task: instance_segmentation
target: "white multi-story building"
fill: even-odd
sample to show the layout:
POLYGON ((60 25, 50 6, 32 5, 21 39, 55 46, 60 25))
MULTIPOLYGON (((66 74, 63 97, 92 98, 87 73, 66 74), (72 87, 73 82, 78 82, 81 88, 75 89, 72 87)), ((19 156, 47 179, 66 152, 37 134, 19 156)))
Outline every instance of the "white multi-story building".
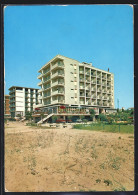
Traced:
POLYGON ((37 84, 42 88, 39 90, 40 94, 39 105, 36 106, 40 108, 52 109, 56 112, 60 111, 60 107, 64 105, 67 111, 79 108, 83 108, 86 110, 93 108, 95 109, 97 114, 104 111, 104 112, 114 110, 114 75, 108 71, 106 71, 93 67, 91 63, 84 63, 86 62, 81 63, 78 61, 61 55, 57 55, 39 70, 40 75, 38 77, 41 81, 37 84))
POLYGON ((33 88, 29 88, 16 86, 13 86, 9 88, 10 100, 10 107, 11 117, 16 117, 19 113, 21 116, 25 116, 25 113, 28 112, 32 112, 33 110, 33 106, 37 104, 38 104, 38 89, 33 88))

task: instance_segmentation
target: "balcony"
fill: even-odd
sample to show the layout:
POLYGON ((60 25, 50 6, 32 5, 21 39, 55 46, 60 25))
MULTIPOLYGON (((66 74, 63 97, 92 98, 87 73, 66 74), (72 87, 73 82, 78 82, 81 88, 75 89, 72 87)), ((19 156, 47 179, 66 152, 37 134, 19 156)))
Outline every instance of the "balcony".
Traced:
POLYGON ((50 82, 50 77, 48 78, 43 80, 43 84, 44 82, 45 84, 49 82, 50 82))
POLYGON ((82 97, 85 97, 85 94, 84 93, 80 93, 81 98, 82 97))
POLYGON ((64 85, 64 82, 62 81, 55 81, 57 82, 53 82, 51 85, 51 87, 53 87, 57 85, 64 85))
POLYGON ((101 102, 97 102, 97 105, 102 106, 102 103, 101 102))
POLYGON ((64 100, 60 99, 62 100, 58 99, 56 100, 52 100, 52 104, 60 103, 64 103, 64 100))
POLYGON ((51 95, 53 96, 54 95, 64 95, 64 91, 59 91, 61 90, 58 91, 57 89, 56 91, 52 91, 51 95))
POLYGON ((111 87, 111 84, 107 84, 107 87, 111 87))
POLYGON ((41 79, 43 75, 44 74, 40 74, 37 78, 37 79, 41 79))
POLYGON ((51 68, 51 70, 52 70, 60 68, 64 68, 64 64, 58 63, 54 64, 51 68))
POLYGON ((81 70, 80 69, 79 74, 84 74, 84 72, 85 71, 81 70))
POLYGON ((15 89, 14 89, 10 91, 9 94, 11 94, 15 92, 15 89))
POLYGON ((111 93, 110 89, 109 91, 107 91, 108 94, 112 94, 111 93))
POLYGON ((105 79, 107 78, 102 76, 102 80, 107 80, 105 79))
POLYGON ((46 85, 45 87, 44 85, 44 91, 49 89, 51 86, 50 85, 46 85))
POLYGON ((86 98, 92 97, 91 96, 91 94, 90 93, 86 93, 86 98))
POLYGON ((86 104, 84 105, 91 105, 91 101, 86 101, 86 104))
POLYGON ((85 88, 86 90, 90 90, 91 89, 90 86, 87 85, 85 88))
POLYGON ((90 75, 90 72, 86 71, 85 73, 86 75, 90 75))
POLYGON ((102 91, 101 88, 97 88, 97 92, 101 92, 102 91))
POLYGON ((103 97, 101 96, 97 96, 97 99, 101 99, 103 97))
POLYGON ((51 79, 58 76, 60 77, 64 77, 64 73, 62 72, 58 72, 54 73, 51 77, 51 79))
POLYGON ((96 80, 92 80, 91 82, 92 84, 96 84, 96 80))
POLYGON ((100 79, 101 79, 101 75, 99 74, 97 74, 97 78, 100 79))
POLYGON ((84 82, 84 78, 80 78, 79 80, 80 82, 84 82))
POLYGON ((50 94, 46 94, 48 95, 44 95, 43 98, 44 99, 46 99, 50 97, 52 95, 50 94))
POLYGON ((85 82, 90 83, 90 80, 88 79, 86 79, 85 82))
POLYGON ((85 104, 85 101, 80 101, 80 104, 85 104))
POLYGON ((91 77, 96 77, 96 73, 91 72, 91 77))
POLYGON ((85 87, 84 86, 80 86, 80 89, 85 89, 85 87))
POLYGON ((42 81, 38 83, 38 86, 41 86, 42 85, 42 81))
POLYGON ((38 93, 40 93, 45 89, 43 88, 42 88, 38 90, 38 93))
POLYGON ((96 99, 96 95, 92 95, 92 99, 96 99))
POLYGON ((50 73, 50 68, 45 71, 43 71, 43 76, 44 76, 50 73))
POLYGON ((102 85, 100 84, 102 83, 97 81, 97 85, 102 85))
POLYGON ((92 88, 91 91, 96 91, 96 88, 92 88))

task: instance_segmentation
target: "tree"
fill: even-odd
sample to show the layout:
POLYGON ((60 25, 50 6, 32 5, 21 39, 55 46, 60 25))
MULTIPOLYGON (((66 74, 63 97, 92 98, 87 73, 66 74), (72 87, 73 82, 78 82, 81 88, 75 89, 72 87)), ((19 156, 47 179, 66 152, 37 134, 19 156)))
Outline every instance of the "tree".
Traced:
POLYGON ((52 122, 55 123, 57 119, 57 116, 52 116, 52 122))
POLYGON ((95 118, 95 114, 96 114, 94 109, 90 109, 90 115, 91 113, 90 118, 93 119, 94 122, 95 118))
POLYGON ((41 114, 41 119, 43 123, 43 120, 44 116, 45 116, 43 112, 41 114))
POLYGON ((21 119, 21 114, 17 114, 16 117, 19 117, 17 118, 21 119))
POLYGON ((82 120, 86 117, 84 115, 80 115, 80 119, 82 120))
POLYGON ((32 112, 26 112, 25 115, 26 120, 32 120, 32 112))
POLYGON ((106 115, 101 113, 100 115, 99 113, 98 119, 99 117, 100 121, 107 121, 107 116, 106 115))

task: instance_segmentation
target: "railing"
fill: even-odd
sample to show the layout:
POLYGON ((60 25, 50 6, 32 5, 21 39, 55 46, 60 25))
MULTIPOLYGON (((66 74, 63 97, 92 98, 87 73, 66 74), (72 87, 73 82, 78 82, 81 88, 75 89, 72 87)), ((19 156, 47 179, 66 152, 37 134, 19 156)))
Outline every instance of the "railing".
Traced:
POLYGON ((56 99, 58 100, 52 100, 52 103, 64 103, 64 100, 56 99))
POLYGON ((79 74, 84 74, 84 71, 81 71, 80 69, 79 74))
POLYGON ((41 74, 36 78, 40 79, 43 75, 44 74, 41 74))
POLYGON ((57 91, 52 91, 51 95, 55 95, 58 94, 56 95, 60 94, 64 94, 64 91, 60 91, 56 90, 57 91))
POLYGON ((84 89, 85 87, 84 86, 80 86, 80 89, 84 89))
POLYGON ((40 85, 42 85, 42 81, 38 83, 38 87, 40 85))
POLYGON ((64 85, 64 82, 60 81, 57 81, 51 84, 52 87, 56 85, 64 85))
POLYGON ((57 67, 64 67, 64 64, 59 64, 58 63, 54 64, 51 68, 51 70, 55 69, 57 67))
POLYGON ((90 90, 95 91, 96 91, 96 88, 93 88, 90 90))
POLYGON ((57 72, 55 73, 50 77, 53 78, 57 76, 64 76, 64 73, 62 72, 57 72))

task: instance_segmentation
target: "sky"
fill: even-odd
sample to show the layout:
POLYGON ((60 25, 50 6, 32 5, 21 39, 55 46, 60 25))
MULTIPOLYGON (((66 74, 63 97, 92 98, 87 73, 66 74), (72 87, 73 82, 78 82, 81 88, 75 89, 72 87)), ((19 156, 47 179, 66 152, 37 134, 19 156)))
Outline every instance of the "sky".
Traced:
POLYGON ((134 106, 134 85, 133 81, 134 75, 134 67, 133 34, 133 8, 129 5, 73 5, 63 6, 53 5, 25 6, 6 6, 4 13, 4 52, 5 74, 5 80, 6 84, 5 89, 5 94, 9 94, 8 89, 12 86, 17 86, 39 88, 37 84, 41 81, 37 79, 39 69, 50 60, 58 54, 75 59, 81 62, 91 62, 94 67, 107 71, 109 67, 110 72, 114 73, 114 86, 115 108, 118 108, 117 100, 119 100, 119 108, 128 108, 134 106))

